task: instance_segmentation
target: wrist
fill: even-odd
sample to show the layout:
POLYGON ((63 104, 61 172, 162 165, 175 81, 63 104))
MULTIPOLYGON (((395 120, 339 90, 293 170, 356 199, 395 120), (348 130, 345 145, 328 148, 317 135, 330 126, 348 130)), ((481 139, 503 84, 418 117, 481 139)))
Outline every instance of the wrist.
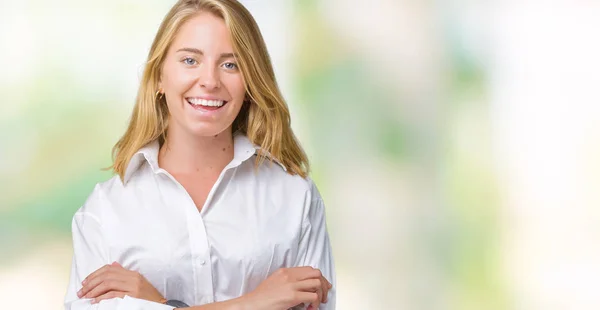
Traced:
POLYGON ((258 308, 256 304, 252 298, 251 297, 250 293, 246 295, 244 295, 233 300, 231 301, 234 301, 229 309, 230 310, 257 310, 258 308))

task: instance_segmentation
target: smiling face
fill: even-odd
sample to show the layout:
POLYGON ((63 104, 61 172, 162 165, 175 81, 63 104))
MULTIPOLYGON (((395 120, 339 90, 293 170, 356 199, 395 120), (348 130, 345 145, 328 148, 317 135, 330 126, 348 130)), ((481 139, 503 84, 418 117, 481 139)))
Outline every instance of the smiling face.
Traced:
POLYGON ((214 136, 224 132, 231 131, 231 126, 242 106, 245 96, 245 82, 234 57, 234 52, 229 31, 223 19, 207 12, 200 12, 182 25, 175 37, 169 49, 163 64, 159 85, 163 91, 166 99, 169 112, 169 134, 187 133, 197 137, 203 137, 214 136))

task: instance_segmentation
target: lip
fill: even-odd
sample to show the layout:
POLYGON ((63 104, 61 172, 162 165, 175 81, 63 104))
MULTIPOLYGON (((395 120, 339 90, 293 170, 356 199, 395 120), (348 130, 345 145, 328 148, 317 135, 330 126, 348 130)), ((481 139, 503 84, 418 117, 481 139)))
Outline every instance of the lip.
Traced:
POLYGON ((205 95, 201 95, 199 96, 186 96, 185 99, 194 99, 211 100, 218 100, 226 102, 228 102, 228 100, 226 100, 219 98, 215 96, 205 95))
POLYGON ((186 97, 185 100, 185 106, 191 110, 197 117, 209 117, 213 120, 220 112, 225 111, 225 107, 229 101, 225 101, 224 105, 217 109, 214 109, 206 108, 202 106, 193 106, 188 102, 188 98, 195 98, 207 100, 222 100, 220 99, 209 99, 209 97, 186 97))

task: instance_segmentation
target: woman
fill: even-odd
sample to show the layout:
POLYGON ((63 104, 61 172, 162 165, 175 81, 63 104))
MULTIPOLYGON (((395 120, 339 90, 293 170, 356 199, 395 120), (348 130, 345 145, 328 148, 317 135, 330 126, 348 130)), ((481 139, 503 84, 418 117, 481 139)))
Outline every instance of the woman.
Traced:
POLYGON ((335 277, 322 199, 313 182, 309 179, 307 158, 291 130, 288 109, 278 88, 264 41, 255 22, 247 10, 235 0, 179 0, 164 19, 151 48, 129 127, 114 149, 114 178, 97 185, 83 206, 73 216, 73 237, 74 253, 70 282, 65 302, 66 309, 169 309, 191 305, 190 309, 288 309, 296 306, 311 309, 335 309, 335 277))

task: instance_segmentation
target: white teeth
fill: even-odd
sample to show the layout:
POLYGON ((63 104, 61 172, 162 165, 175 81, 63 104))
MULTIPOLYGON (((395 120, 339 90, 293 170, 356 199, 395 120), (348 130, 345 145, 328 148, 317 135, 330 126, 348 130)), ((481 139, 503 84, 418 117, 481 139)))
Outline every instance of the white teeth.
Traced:
POLYGON ((198 105, 214 107, 221 107, 226 102, 219 100, 209 100, 194 98, 187 98, 188 102, 194 105, 198 105))

